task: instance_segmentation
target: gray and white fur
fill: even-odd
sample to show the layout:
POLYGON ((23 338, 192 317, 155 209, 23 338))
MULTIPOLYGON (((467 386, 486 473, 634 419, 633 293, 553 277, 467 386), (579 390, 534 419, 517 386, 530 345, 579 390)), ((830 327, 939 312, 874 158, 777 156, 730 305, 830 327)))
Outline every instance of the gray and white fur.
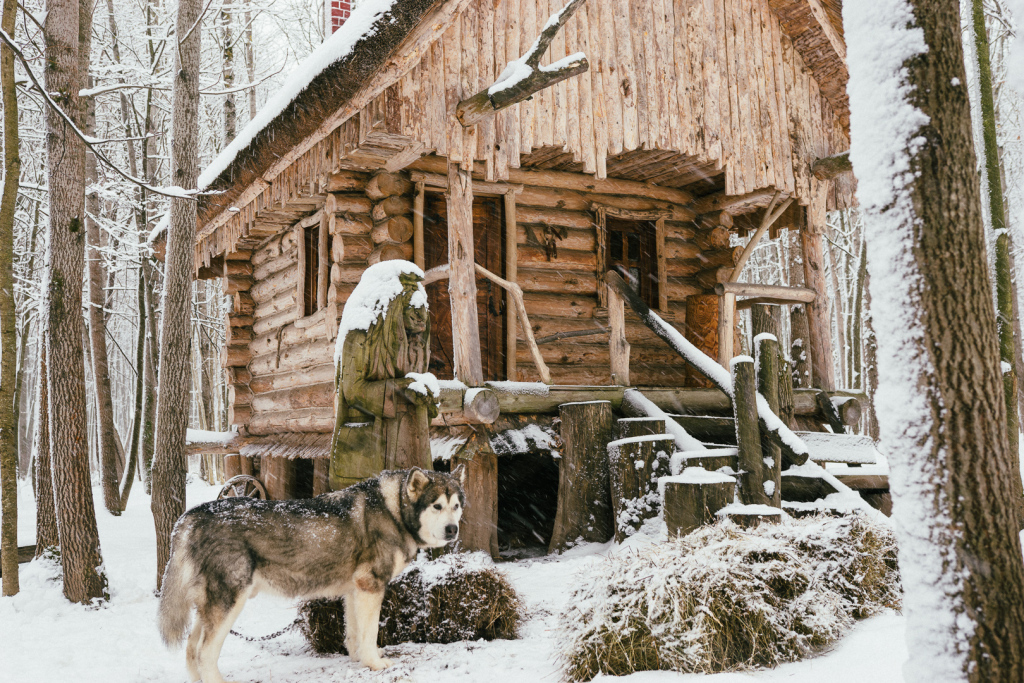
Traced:
POLYGON ((420 548, 438 548, 456 540, 465 502, 463 465, 449 474, 421 470, 388 471, 346 489, 309 499, 266 501, 239 497, 205 503, 188 510, 177 522, 172 537, 172 551, 164 576, 158 614, 160 632, 167 646, 181 645, 195 608, 197 616, 186 643, 186 664, 190 682, 225 683, 217 663, 224 640, 249 598, 263 592, 303 599, 344 597, 348 656, 375 671, 391 665, 377 648, 379 614, 386 584, 405 569, 420 548))

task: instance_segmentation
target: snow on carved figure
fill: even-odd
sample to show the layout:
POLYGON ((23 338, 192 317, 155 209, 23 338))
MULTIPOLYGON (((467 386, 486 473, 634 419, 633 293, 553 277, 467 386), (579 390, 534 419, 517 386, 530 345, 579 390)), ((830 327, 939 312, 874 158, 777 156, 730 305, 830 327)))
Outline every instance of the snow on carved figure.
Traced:
POLYGON ((329 480, 332 490, 339 490, 387 469, 432 468, 429 441, 429 422, 437 415, 438 385, 434 376, 426 372, 429 361, 430 323, 422 270, 408 261, 393 260, 375 264, 367 269, 346 304, 340 324, 335 355, 336 373, 336 422, 332 442, 329 480))

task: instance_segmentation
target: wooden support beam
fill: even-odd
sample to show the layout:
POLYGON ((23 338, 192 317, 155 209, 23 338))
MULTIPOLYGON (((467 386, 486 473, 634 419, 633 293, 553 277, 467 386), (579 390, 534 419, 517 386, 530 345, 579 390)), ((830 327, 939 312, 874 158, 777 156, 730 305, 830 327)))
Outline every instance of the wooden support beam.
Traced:
POLYGON ((530 50, 519 59, 509 63, 496 82, 488 88, 458 103, 455 114, 464 127, 469 127, 505 108, 529 98, 534 94, 566 79, 586 72, 590 66, 584 54, 578 53, 565 57, 545 67, 539 65, 539 61, 560 29, 585 0, 570 0, 564 8, 550 18, 530 50))
MULTIPOLYGON (((505 266, 505 277, 511 283, 517 283, 518 249, 518 233, 516 192, 508 192, 504 194, 505 266)), ((510 289, 506 289, 506 376, 508 380, 514 381, 518 380, 517 361, 516 357, 518 306, 514 294, 510 289)), ((530 327, 524 316, 523 323, 524 327, 530 327)), ((528 334, 532 337, 532 328, 528 334)), ((534 341, 531 352, 536 345, 534 341)))
POLYGON ((808 210, 808 227, 800 232, 803 255, 803 265, 805 284, 816 293, 816 301, 808 303, 806 307, 808 323, 808 346, 811 369, 811 381, 813 386, 831 392, 835 387, 831 333, 831 324, 827 302, 827 286, 825 276, 825 266, 822 236, 817 230, 825 227, 811 225, 812 212, 808 210))
POLYGON ((738 453, 738 462, 741 472, 740 476, 739 497, 744 504, 768 504, 770 500, 766 493, 763 485, 765 480, 761 436, 758 423, 757 386, 753 358, 740 356, 731 361, 734 392, 733 405, 736 424, 736 433, 738 453))
MULTIPOLYGON (((774 413, 780 416, 780 382, 779 366, 781 361, 781 354, 778 338, 780 332, 779 307, 761 304, 752 309, 752 328, 757 349, 757 388, 774 413)), ((763 482, 771 481, 770 493, 766 487, 765 492, 771 499, 771 505, 781 508, 781 449, 776 444, 769 442, 762 445, 766 468, 770 459, 773 463, 763 482)))
POLYGON ((718 362, 727 369, 734 354, 734 336, 733 329, 735 324, 736 294, 731 292, 725 292, 719 296, 718 337, 718 362))
POLYGON ((733 282, 738 281, 740 275, 747 261, 758 244, 771 225, 773 225, 789 206, 793 202, 792 198, 785 200, 780 207, 773 212, 778 200, 781 195, 781 191, 776 191, 774 196, 766 211, 761 223, 759 227, 747 244, 738 260, 736 260, 731 280, 733 282))
POLYGON ((612 384, 623 386, 630 386, 629 366, 630 354, 630 346, 625 336, 625 302, 615 290, 609 289, 608 296, 608 310, 610 334, 610 352, 611 380, 612 384))
POLYGON ((481 386, 483 378, 477 304, 476 274, 474 264, 474 243, 472 210, 473 194, 471 174, 455 164, 449 164, 448 171, 447 212, 448 218, 449 288, 453 330, 453 354, 455 376, 469 386, 481 386))
POLYGON ((425 266, 424 228, 425 187, 423 182, 416 182, 413 206, 413 262, 422 270, 425 266))
MULTIPOLYGON (((807 303, 815 301, 816 295, 815 291, 807 288, 799 287, 792 287, 751 283, 730 282, 717 284, 715 288, 716 294, 721 296, 727 293, 739 296, 751 296, 766 299, 792 301, 807 303)), ((761 303, 771 303, 769 300, 761 303)))

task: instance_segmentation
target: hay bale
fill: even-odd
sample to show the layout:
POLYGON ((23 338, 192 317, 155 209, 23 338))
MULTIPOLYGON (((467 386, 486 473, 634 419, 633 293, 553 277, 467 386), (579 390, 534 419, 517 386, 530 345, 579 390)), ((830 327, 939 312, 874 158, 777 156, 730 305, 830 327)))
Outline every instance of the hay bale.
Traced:
MULTIPOLYGON (((464 640, 515 639, 523 616, 522 604, 510 582, 485 553, 445 555, 435 561, 416 561, 387 586, 379 623, 378 646, 383 647, 405 642, 426 643, 448 643, 464 640)), ((314 651, 323 654, 347 654, 344 645, 344 608, 342 600, 313 600, 300 605, 301 629, 314 651)))
POLYGON ((568 680, 588 681, 600 673, 615 675, 658 669, 705 673, 773 666, 807 656, 834 642, 849 629, 854 620, 885 607, 899 607, 899 582, 895 564, 895 545, 891 532, 860 517, 819 517, 744 530, 727 519, 685 537, 636 552, 622 552, 597 565, 588 577, 581 577, 561 619, 564 669, 568 680))

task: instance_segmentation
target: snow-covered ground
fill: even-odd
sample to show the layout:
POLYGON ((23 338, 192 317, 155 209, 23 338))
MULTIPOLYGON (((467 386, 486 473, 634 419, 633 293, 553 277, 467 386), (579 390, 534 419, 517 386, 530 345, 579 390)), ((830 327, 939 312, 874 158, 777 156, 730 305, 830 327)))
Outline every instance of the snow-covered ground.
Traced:
MULTIPOLYGON (((141 681, 185 681, 183 651, 168 651, 160 641, 155 624, 155 540, 148 498, 137 486, 126 511, 119 519, 97 510, 104 562, 110 583, 111 601, 100 609, 68 604, 62 597, 60 582, 52 581, 53 567, 37 561, 21 566, 22 593, 12 598, 0 598, 0 669, 5 680, 29 683, 73 680, 77 683, 115 683, 141 681)), ((429 645, 404 645, 386 649, 396 667, 378 674, 352 666, 345 656, 318 656, 312 653, 295 630, 271 641, 253 644, 229 635, 219 664, 226 678, 245 682, 284 683, 340 681, 373 681, 523 683, 557 683, 562 680, 557 659, 557 616, 570 592, 575 573, 589 563, 600 562, 605 546, 578 548, 557 559, 526 561, 502 565, 527 604, 528 618, 520 640, 429 645)), ((830 651, 816 658, 763 671, 705 676, 660 672, 639 673, 618 680, 630 683, 677 683, 700 680, 710 683, 888 682, 901 680, 900 669, 907 656, 902 615, 886 614, 862 622, 830 651)), ((261 595, 246 606, 235 629, 249 636, 266 635, 288 625, 295 617, 294 603, 261 595)), ((34 544, 34 510, 30 488, 24 484, 20 490, 19 545, 34 544)), ((189 506, 215 497, 217 488, 194 482, 187 487, 189 506)))

